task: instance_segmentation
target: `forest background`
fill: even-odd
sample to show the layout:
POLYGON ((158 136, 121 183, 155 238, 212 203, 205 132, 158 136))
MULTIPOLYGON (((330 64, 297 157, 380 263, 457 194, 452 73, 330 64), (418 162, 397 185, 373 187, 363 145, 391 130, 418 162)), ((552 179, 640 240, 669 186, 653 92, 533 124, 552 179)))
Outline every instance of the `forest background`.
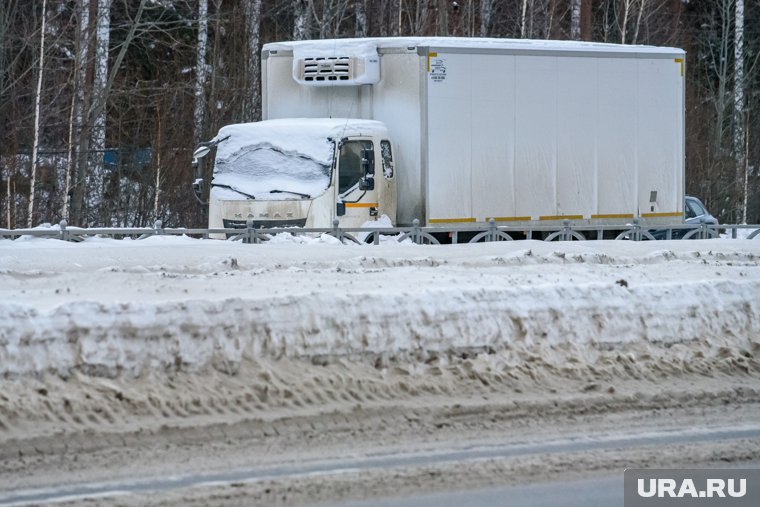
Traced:
POLYGON ((211 138, 223 124, 260 120, 260 48, 265 42, 317 38, 380 36, 455 36, 577 40, 681 47, 686 50, 686 192, 701 198, 723 223, 760 223, 760 142, 760 85, 757 72, 760 46, 760 0, 143 0, 0 0, 0 227, 17 228, 65 219, 73 226, 147 226, 159 218, 165 226, 206 226, 205 210, 193 196, 191 160, 195 143, 211 138))

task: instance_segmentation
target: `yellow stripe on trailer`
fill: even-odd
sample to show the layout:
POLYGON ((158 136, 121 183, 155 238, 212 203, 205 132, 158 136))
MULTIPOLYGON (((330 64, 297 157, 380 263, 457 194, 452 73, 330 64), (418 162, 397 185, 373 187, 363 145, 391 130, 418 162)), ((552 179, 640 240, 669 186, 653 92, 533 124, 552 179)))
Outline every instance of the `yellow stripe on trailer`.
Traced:
POLYGON ((674 62, 680 64, 680 76, 683 77, 684 75, 684 69, 685 65, 684 60, 683 58, 676 58, 675 57, 674 62))
POLYGON ((527 221, 531 221, 531 216, 518 216, 516 217, 486 217, 485 219, 486 223, 492 219, 496 222, 506 222, 527 221))
POLYGON ((427 220, 430 223, 472 223, 476 222, 476 218, 435 218, 427 220))
POLYGON ((582 220, 584 216, 580 215, 561 215, 557 216, 540 216, 538 220, 545 221, 568 220, 582 220))
POLYGON ((378 203, 345 203, 346 208, 361 208, 374 207, 378 207, 378 203))
POLYGON ((647 218, 668 217, 681 217, 683 216, 683 212, 667 212, 665 213, 642 213, 641 216, 643 218, 647 218))
POLYGON ((630 214, 601 214, 591 215, 591 219, 634 219, 634 214, 630 214))
POLYGON ((427 72, 430 73, 430 66, 431 68, 430 62, 431 58, 435 58, 438 56, 437 52, 429 52, 427 56, 427 72))

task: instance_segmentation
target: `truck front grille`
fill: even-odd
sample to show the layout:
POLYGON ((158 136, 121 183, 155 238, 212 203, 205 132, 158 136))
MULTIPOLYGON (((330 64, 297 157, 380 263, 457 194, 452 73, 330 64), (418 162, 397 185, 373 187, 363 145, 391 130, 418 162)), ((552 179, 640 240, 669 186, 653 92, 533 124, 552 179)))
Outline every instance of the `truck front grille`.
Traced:
MULTIPOLYGON (((304 227, 306 223, 306 218, 300 219, 274 220, 252 220, 253 228, 257 229, 268 228, 297 227, 304 227)), ((247 220, 237 220, 223 219, 224 228, 247 229, 247 220)))

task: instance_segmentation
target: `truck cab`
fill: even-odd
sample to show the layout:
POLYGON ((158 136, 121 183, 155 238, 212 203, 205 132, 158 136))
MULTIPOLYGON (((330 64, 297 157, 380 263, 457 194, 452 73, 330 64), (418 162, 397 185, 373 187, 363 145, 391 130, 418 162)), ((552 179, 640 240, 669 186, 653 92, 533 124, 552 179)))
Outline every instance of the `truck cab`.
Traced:
MULTIPOLYGON (((250 220, 255 228, 285 227, 326 227, 337 219, 341 227, 358 227, 383 215, 395 222, 396 206, 396 183, 392 144, 384 124, 378 121, 343 119, 310 119, 267 120, 259 122, 224 126, 216 137, 196 150, 196 157, 208 155, 209 147, 217 147, 208 199, 210 228, 245 228, 250 220)), ((201 181, 196 179, 196 194, 202 195, 201 181)))

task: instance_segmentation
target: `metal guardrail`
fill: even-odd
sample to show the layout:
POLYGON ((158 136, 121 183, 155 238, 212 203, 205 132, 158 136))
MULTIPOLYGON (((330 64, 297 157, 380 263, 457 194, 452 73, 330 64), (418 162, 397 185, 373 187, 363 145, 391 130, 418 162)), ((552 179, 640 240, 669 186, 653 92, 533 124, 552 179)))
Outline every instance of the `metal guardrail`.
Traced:
POLYGON ((159 219, 152 227, 132 228, 91 228, 69 227, 65 220, 60 222, 57 228, 0 229, 0 239, 13 239, 25 236, 58 239, 66 241, 80 241, 89 236, 110 237, 114 238, 135 237, 139 239, 156 236, 187 235, 207 238, 211 235, 223 235, 229 240, 255 244, 267 241, 276 234, 307 235, 330 235, 342 242, 379 244, 381 235, 396 235, 398 242, 409 240, 417 244, 441 244, 440 238, 448 238, 453 244, 501 241, 511 241, 515 239, 540 239, 545 241, 602 240, 611 234, 615 235, 614 240, 699 239, 717 238, 724 233, 736 240, 739 230, 752 230, 745 239, 753 239, 760 236, 760 224, 733 225, 685 224, 661 227, 643 226, 636 220, 622 228, 617 225, 600 226, 582 225, 572 225, 566 220, 561 226, 539 226, 529 227, 499 226, 492 220, 486 225, 447 227, 421 227, 415 218, 412 227, 373 228, 341 228, 335 219, 332 228, 253 228, 253 222, 249 220, 246 228, 223 228, 211 229, 165 228, 159 219))

